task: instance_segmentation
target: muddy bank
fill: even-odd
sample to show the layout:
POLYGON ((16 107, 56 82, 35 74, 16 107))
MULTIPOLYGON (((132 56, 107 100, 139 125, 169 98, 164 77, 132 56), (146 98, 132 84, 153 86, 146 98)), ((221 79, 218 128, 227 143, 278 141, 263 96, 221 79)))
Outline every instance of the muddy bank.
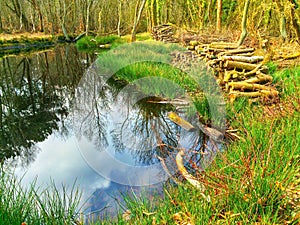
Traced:
MULTIPOLYGON (((42 33, 34 34, 27 33, 23 33, 21 34, 0 34, 0 57, 4 55, 11 54, 16 54, 22 52, 28 52, 34 50, 41 50, 50 48, 54 46, 59 43, 71 42, 65 39, 63 35, 57 35, 57 36, 41 34, 42 33)), ((73 37, 70 39, 73 40, 73 37)), ((74 37, 75 39, 75 34, 74 37)))

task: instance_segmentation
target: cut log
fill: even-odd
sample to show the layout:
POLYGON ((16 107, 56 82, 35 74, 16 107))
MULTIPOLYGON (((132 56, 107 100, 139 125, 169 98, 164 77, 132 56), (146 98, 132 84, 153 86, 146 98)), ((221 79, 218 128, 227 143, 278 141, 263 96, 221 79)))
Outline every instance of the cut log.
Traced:
POLYGON ((188 122, 182 118, 177 114, 174 112, 169 112, 168 114, 168 118, 173 122, 175 123, 184 129, 191 132, 196 130, 196 128, 188 122))
POLYGON ((238 77, 240 73, 238 71, 232 70, 225 70, 225 72, 223 82, 227 83, 232 78, 236 78, 238 77))
POLYGON ((213 43, 209 44, 209 47, 212 48, 223 49, 224 52, 224 49, 236 49, 238 47, 236 43, 220 42, 211 42, 213 43))
POLYGON ((244 56, 238 56, 234 55, 236 56, 224 56, 220 58, 224 61, 227 60, 232 61, 236 61, 250 63, 256 63, 263 60, 265 58, 262 56, 254 56, 250 57, 244 56))
POLYGON ((195 50, 195 46, 193 45, 191 45, 186 48, 189 50, 195 50))
POLYGON ((223 140, 224 136, 224 134, 218 130, 214 128, 202 126, 200 125, 202 127, 200 127, 203 132, 204 133, 215 141, 217 142, 221 142, 223 140))
POLYGON ((111 44, 103 44, 98 46, 100 47, 98 48, 109 49, 111 48, 111 44))
POLYGON ((277 57, 274 59, 280 61, 294 59, 300 57, 300 52, 296 53, 295 53, 291 55, 286 55, 277 57))
POLYGON ((229 94, 229 98, 232 103, 237 97, 251 97, 255 98, 260 97, 274 97, 278 96, 279 92, 276 90, 266 91, 268 90, 260 90, 262 91, 252 92, 247 92, 231 91, 229 94))
POLYGON ((221 53, 220 53, 221 55, 219 56, 224 55, 229 55, 238 54, 245 53, 254 52, 255 49, 253 48, 246 48, 242 49, 238 49, 228 50, 221 53))
POLYGON ((202 192, 206 190, 205 189, 204 185, 200 183, 197 179, 190 174, 188 172, 184 166, 182 157, 184 154, 184 153, 181 149, 176 156, 176 162, 178 169, 185 179, 191 184, 202 192))
MULTIPOLYGON (((191 103, 186 99, 174 99, 170 100, 166 99, 163 99, 159 100, 149 100, 146 102, 157 104, 171 104, 177 106, 187 106, 191 103)), ((170 111, 169 115, 171 113, 170 111)))
POLYGON ((261 73, 259 75, 258 73, 255 77, 247 79, 248 80, 244 80, 244 82, 249 83, 267 83, 272 82, 273 78, 272 76, 261 73))
POLYGON ((257 66, 258 65, 254 64, 242 62, 227 60, 225 63, 224 67, 230 70, 231 69, 237 69, 250 71, 255 69, 257 66))
POLYGON ((264 90, 272 92, 277 90, 275 88, 263 85, 254 83, 248 83, 244 81, 240 81, 242 82, 231 82, 227 84, 230 89, 231 87, 231 90, 248 90, 253 91, 260 90, 264 90))
POLYGON ((250 57, 254 55, 254 52, 247 52, 249 53, 244 53, 234 54, 240 56, 245 56, 250 57))
POLYGON ((200 44, 198 41, 196 41, 192 40, 191 42, 190 40, 190 45, 192 46, 196 46, 200 44))

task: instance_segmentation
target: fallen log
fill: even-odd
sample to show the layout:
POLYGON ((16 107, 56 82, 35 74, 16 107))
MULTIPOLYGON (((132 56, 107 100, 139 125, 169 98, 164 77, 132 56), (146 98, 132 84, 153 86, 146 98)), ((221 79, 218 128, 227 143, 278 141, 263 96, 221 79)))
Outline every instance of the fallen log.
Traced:
POLYGON ((198 41, 193 40, 191 41, 190 42, 191 47, 192 46, 196 46, 200 44, 198 41))
POLYGON ((206 127, 202 125, 200 125, 200 128, 202 131, 204 133, 215 141, 217 142, 221 142, 223 140, 224 136, 224 134, 218 130, 214 128, 208 127, 206 127))
POLYGON ((255 77, 247 79, 248 80, 244 80, 244 82, 249 83, 268 83, 272 82, 273 78, 272 76, 261 73, 259 75, 258 73, 255 77))
MULTIPOLYGON (((149 103, 160 104, 171 104, 177 106, 187 106, 191 103, 186 99, 174 99, 170 100, 166 99, 161 99, 159 100, 150 100, 146 101, 149 103)), ((171 116, 172 118, 172 115, 168 115, 171 116)))
POLYGON ((188 122, 182 118, 177 114, 174 112, 169 112, 168 114, 168 118, 173 122, 175 123, 186 130, 191 132, 196 130, 196 128, 188 122))
POLYGON ((225 68, 229 70, 232 69, 237 69, 250 71, 255 69, 257 66, 256 64, 246 63, 247 62, 242 62, 227 60, 224 65, 225 68))
POLYGON ((223 82, 227 83, 232 78, 234 79, 240 76, 242 76, 245 74, 234 70, 225 70, 224 79, 223 77, 223 82))
POLYGON ((250 97, 254 98, 261 97, 274 97, 278 96, 279 92, 276 90, 266 91, 268 90, 259 90, 261 91, 253 92, 248 92, 230 91, 229 94, 229 98, 232 103, 237 97, 250 97))
POLYGON ((184 154, 184 152, 182 150, 178 152, 176 156, 176 162, 178 169, 185 179, 191 184, 202 192, 206 191, 205 190, 205 186, 202 184, 194 177, 190 174, 188 172, 184 166, 182 157, 184 154))
POLYGON ((255 49, 253 48, 245 48, 243 49, 236 49, 224 51, 222 53, 221 52, 219 56, 226 55, 231 55, 235 54, 248 53, 254 52, 255 49))
POLYGON ((227 60, 232 61, 236 61, 250 63, 256 63, 261 61, 265 58, 262 56, 253 56, 249 57, 245 56, 230 56, 224 55, 226 56, 222 56, 221 58, 223 61, 227 60))
POLYGON ((285 55, 277 57, 273 60, 276 60, 280 61, 294 59, 300 57, 300 52, 296 52, 298 53, 295 53, 291 55, 285 55))
POLYGON ((212 48, 223 49, 224 52, 224 49, 236 49, 238 47, 236 43, 222 42, 213 42, 209 44, 209 48, 212 48))
POLYGON ((253 91, 260 90, 264 90, 272 92, 277 90, 275 88, 263 85, 254 83, 248 83, 244 81, 240 81, 242 82, 231 82, 227 84, 230 89, 233 90, 237 90, 235 89, 242 90, 248 90, 253 91))

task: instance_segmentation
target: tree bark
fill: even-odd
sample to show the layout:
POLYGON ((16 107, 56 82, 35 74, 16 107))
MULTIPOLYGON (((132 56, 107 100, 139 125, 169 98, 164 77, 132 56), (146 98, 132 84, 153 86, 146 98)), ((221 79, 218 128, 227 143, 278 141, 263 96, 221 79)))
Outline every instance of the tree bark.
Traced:
POLYGON ((225 60, 237 61, 242 62, 252 63, 256 63, 260 61, 263 61, 264 57, 262 56, 250 56, 252 57, 244 56, 224 56, 220 59, 224 61, 225 60))
POLYGON ((136 6, 134 23, 131 36, 131 41, 134 42, 136 41, 136 34, 138 25, 140 21, 141 16, 146 2, 146 0, 142 0, 141 4, 139 4, 141 2, 139 1, 138 1, 136 6), (137 12, 139 5, 141 6, 140 7, 138 12, 137 12))
POLYGON ((282 3, 281 4, 281 0, 276 0, 276 3, 277 9, 280 14, 280 24, 279 29, 280 27, 280 33, 283 40, 286 41, 287 37, 286 22, 286 18, 284 14, 284 7, 282 3))
POLYGON ((271 87, 259 84, 254 83, 250 83, 243 81, 239 81, 241 82, 232 82, 228 83, 228 87, 229 87, 233 90, 237 90, 235 89, 242 90, 248 90, 252 91, 263 90, 272 92, 277 90, 271 87))
POLYGON ((122 12, 122 0, 119 0, 118 13, 118 22, 117 29, 118 35, 120 38, 121 34, 121 29, 120 31, 121 27, 122 12))
POLYGON ((297 41, 300 45, 300 26, 298 22, 295 10, 298 7, 295 1, 296 0, 289 0, 292 5, 291 10, 292 24, 294 28, 297 38, 297 41))
POLYGON ((60 20, 62 31, 66 40, 66 41, 70 41, 70 38, 66 29, 65 25, 66 11, 67 11, 66 7, 66 3, 64 1, 63 4, 63 15, 61 15, 61 19, 60 20))
POLYGON ((218 0, 217 3, 217 25, 216 23, 217 27, 217 32, 220 32, 221 31, 221 27, 222 11, 222 0, 218 0))
POLYGON ((3 31, 2 17, 0 13, 0 33, 4 32, 3 31))
POLYGON ((24 13, 20 2, 18 1, 20 0, 14 0, 12 1, 13 7, 11 7, 6 1, 5 4, 19 19, 20 21, 20 29, 21 31, 23 24, 26 31, 30 31, 33 26, 32 25, 29 21, 24 13))
POLYGON ((211 12, 212 0, 208 0, 208 4, 205 16, 205 19, 204 19, 206 23, 210 23, 211 21, 211 12))
POLYGON ((256 64, 246 63, 247 62, 242 62, 227 60, 224 66, 228 69, 237 69, 246 70, 250 71, 255 69, 257 66, 256 64))
POLYGON ((157 10, 156 12, 157 5, 156 0, 151 0, 150 4, 150 8, 151 22, 151 28, 152 28, 157 25, 157 10))
POLYGON ((246 0, 243 13, 243 17, 241 25, 242 32, 238 42, 238 46, 241 46, 243 43, 247 35, 247 22, 248 12, 250 1, 251 0, 246 0))
POLYGON ((218 0, 217 5, 217 32, 220 32, 221 30, 222 14, 222 0, 218 0))

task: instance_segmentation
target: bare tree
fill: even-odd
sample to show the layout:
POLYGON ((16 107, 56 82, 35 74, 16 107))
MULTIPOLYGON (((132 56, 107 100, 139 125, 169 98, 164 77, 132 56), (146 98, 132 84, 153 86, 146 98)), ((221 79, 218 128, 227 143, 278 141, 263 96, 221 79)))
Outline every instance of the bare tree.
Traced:
POLYGON ((20 22, 20 29, 19 27, 20 31, 24 25, 25 30, 27 31, 31 31, 32 27, 33 27, 32 23, 30 23, 25 13, 22 3, 18 0, 12 0, 8 2, 12 3, 10 4, 6 1, 5 0, 5 5, 17 16, 20 22))
POLYGON ((294 28, 297 38, 297 42, 300 44, 300 31, 299 18, 297 17, 296 10, 298 7, 298 6, 295 0, 289 0, 292 6, 291 9, 291 14, 292 24, 294 28))
POLYGON ((142 2, 139 1, 141 0, 138 0, 138 1, 136 5, 135 15, 133 29, 132 28, 131 40, 132 42, 136 41, 136 34, 138 25, 140 21, 143 10, 145 6, 146 0, 142 0, 142 2), (139 7, 139 11, 138 9, 139 7))
POLYGON ((222 0, 218 0, 217 3, 217 25, 216 23, 217 32, 220 32, 221 28, 222 12, 222 0))
POLYGON ((238 46, 242 45, 247 35, 247 22, 248 12, 250 1, 251 0, 246 0, 243 13, 243 17, 242 21, 241 26, 242 31, 238 42, 238 46))

